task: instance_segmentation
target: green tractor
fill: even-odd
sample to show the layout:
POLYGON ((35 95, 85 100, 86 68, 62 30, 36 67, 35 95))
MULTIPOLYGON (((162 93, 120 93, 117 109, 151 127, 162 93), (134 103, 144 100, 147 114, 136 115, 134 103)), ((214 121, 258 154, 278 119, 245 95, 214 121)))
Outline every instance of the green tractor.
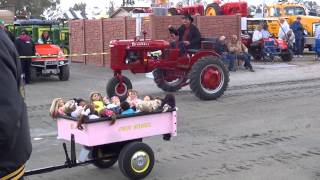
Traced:
POLYGON ((62 49, 64 54, 68 54, 70 53, 69 46, 69 31, 68 24, 64 22, 52 21, 51 20, 52 24, 49 28, 49 26, 44 26, 35 24, 29 25, 20 26, 16 26, 13 24, 7 25, 8 30, 13 33, 16 37, 20 34, 22 30, 27 30, 32 36, 32 40, 35 42, 39 41, 38 40, 41 36, 44 31, 50 32, 49 33, 52 40, 52 44, 58 45, 62 49))

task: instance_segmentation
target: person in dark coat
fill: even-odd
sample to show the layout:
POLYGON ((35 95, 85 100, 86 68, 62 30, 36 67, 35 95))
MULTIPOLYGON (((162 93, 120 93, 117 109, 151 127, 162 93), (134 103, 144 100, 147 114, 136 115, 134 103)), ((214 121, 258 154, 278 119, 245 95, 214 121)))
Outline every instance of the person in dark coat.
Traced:
POLYGON ((302 57, 303 52, 304 48, 304 29, 301 23, 301 17, 297 17, 296 21, 293 22, 291 26, 291 30, 292 29, 295 36, 295 56, 298 57, 302 57))
POLYGON ((23 87, 21 79, 21 65, 14 45, 10 40, 4 31, 0 30, 0 85, 0 98, 1 106, 0 111, 1 115, 0 120, 0 179, 19 179, 23 179, 24 169, 24 165, 29 158, 32 150, 26 107, 21 91, 23 87))
MULTIPOLYGON (((23 30, 18 38, 16 39, 15 44, 18 52, 20 56, 34 56, 35 54, 35 48, 34 44, 31 39, 31 38, 26 30, 23 30)), ((24 58, 22 59, 21 60, 22 70, 25 76, 25 83, 28 84, 30 83, 30 70, 32 58, 24 58)))
POLYGON ((201 47, 201 35, 199 30, 196 26, 192 24, 194 20, 193 19, 190 14, 187 14, 183 16, 182 20, 183 24, 177 29, 179 34, 179 40, 181 43, 182 41, 186 48, 187 49, 200 49, 201 47))

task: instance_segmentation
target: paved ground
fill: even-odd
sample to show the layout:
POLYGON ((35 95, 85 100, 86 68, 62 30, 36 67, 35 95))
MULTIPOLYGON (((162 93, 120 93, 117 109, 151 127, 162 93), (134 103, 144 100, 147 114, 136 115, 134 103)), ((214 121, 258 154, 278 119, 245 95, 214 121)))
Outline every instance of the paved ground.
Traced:
MULTIPOLYGON (((176 94, 178 108, 178 136, 169 142, 162 141, 160 137, 145 139, 155 152, 157 162, 153 171, 147 179, 158 180, 176 180, 201 179, 244 180, 283 180, 287 179, 304 180, 320 180, 320 128, 319 113, 320 101, 316 101, 320 96, 320 63, 312 61, 312 56, 302 59, 298 59, 288 64, 279 62, 270 64, 255 63, 256 73, 241 70, 231 73, 230 85, 224 96, 216 101, 201 101, 194 97, 189 88, 185 88, 176 94)), ((109 69, 73 64, 70 82, 61 82, 56 79, 43 79, 27 87, 27 102, 33 140, 33 154, 26 168, 29 169, 63 163, 64 155, 62 150, 61 141, 56 140, 56 130, 55 122, 48 117, 49 102, 56 97, 70 98, 77 97, 87 97, 91 91, 96 90, 104 92, 107 79, 111 77, 112 73, 109 69)), ((115 179, 120 180, 125 179, 120 172, 117 165, 107 170, 100 170, 90 165, 43 175, 33 176, 28 179, 33 180, 48 179, 52 180, 71 179, 83 180, 88 179, 115 179)), ((133 83, 134 88, 142 94, 164 95, 164 93, 155 86, 151 79, 146 78, 145 75, 134 75, 128 74, 133 83)))

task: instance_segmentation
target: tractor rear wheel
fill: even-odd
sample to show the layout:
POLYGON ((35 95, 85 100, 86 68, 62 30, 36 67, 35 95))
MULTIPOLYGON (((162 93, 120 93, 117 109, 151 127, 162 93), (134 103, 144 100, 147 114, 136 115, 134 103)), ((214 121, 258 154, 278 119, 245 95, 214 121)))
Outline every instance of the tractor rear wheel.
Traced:
POLYGON ((181 89, 183 84, 185 83, 187 79, 185 78, 177 78, 176 80, 170 81, 165 80, 166 72, 166 70, 158 69, 157 69, 153 71, 154 81, 158 87, 164 91, 169 92, 175 92, 181 89))
POLYGON ((114 96, 118 96, 122 102, 123 101, 127 98, 127 93, 129 89, 132 89, 132 84, 130 80, 127 77, 123 76, 122 77, 122 82, 120 83, 121 80, 119 78, 115 77, 111 78, 107 84, 106 90, 107 92, 107 94, 110 98, 114 96))
POLYGON ((290 50, 286 50, 288 51, 282 52, 282 54, 280 56, 282 60, 282 61, 286 62, 290 62, 293 58, 293 52, 290 50))
POLYGON ((224 92, 227 88, 229 81, 229 74, 222 61, 218 57, 212 56, 208 56, 200 59, 193 65, 190 74, 190 87, 191 89, 197 97, 203 100, 214 100, 220 97, 224 92))
POLYGON ((221 10, 220 6, 216 3, 210 3, 212 4, 208 4, 205 11, 205 15, 208 16, 214 16, 221 15, 221 10))
POLYGON ((179 15, 179 14, 176 8, 170 8, 168 9, 168 13, 170 16, 174 16, 179 15))

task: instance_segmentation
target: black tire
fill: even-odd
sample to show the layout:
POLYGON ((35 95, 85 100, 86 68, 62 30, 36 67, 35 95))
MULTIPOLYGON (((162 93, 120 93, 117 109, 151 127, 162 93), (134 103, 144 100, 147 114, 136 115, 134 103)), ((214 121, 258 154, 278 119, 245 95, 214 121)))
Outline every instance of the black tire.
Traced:
POLYGON ((288 51, 282 52, 282 54, 280 56, 283 62, 288 62, 292 61, 293 57, 293 52, 290 50, 286 50, 288 51))
POLYGON ((179 15, 179 14, 176 8, 169 8, 168 10, 168 14, 172 16, 174 16, 179 15))
POLYGON ((205 11, 205 15, 208 16, 214 16, 221 15, 221 10, 220 6, 216 3, 210 3, 212 4, 208 4, 205 11), (212 13, 211 10, 214 10, 215 12, 215 14, 212 13))
POLYGON ((250 45, 249 49, 249 53, 254 59, 255 60, 259 61, 263 58, 262 57, 261 53, 258 53, 258 51, 255 47, 251 47, 250 45))
POLYGON ((121 171, 124 175, 130 179, 139 180, 137 179, 142 179, 149 175, 153 168, 154 164, 154 154, 152 150, 147 144, 140 142, 132 142, 124 146, 120 153, 118 161, 119 167, 121 171), (143 162, 142 167, 135 167, 138 168, 142 168, 141 170, 135 169, 136 168, 132 166, 134 156, 139 156, 134 159, 140 162, 140 163, 143 162), (141 157, 142 156, 143 156, 147 159, 137 159, 141 157), (138 153, 140 153, 140 157, 139 155, 138 153), (146 162, 143 161, 145 160, 146 162))
POLYGON ((175 82, 169 82, 164 79, 165 75, 166 75, 166 71, 161 69, 157 69, 153 71, 154 81, 158 87, 164 91, 169 92, 175 92, 181 89, 182 88, 181 85, 182 84, 186 82, 186 78, 180 79, 179 79, 175 82))
MULTIPOLYGON (((112 157, 108 159, 99 160, 95 160, 93 163, 93 165, 101 169, 104 169, 108 168, 112 166, 117 162, 118 158, 119 157, 112 157)), ((101 149, 99 148, 94 148, 92 152, 92 158, 94 159, 98 158, 102 158, 104 155, 101 149)))
POLYGON ((70 74, 70 70, 69 65, 63 65, 65 66, 60 66, 60 69, 59 78, 61 81, 65 81, 69 80, 70 74))
POLYGON ((122 102, 123 101, 127 98, 127 93, 129 89, 132 89, 132 84, 130 80, 127 77, 123 76, 122 75, 124 86, 124 91, 122 92, 118 92, 116 89, 118 86, 120 82, 120 80, 118 78, 114 77, 109 80, 107 84, 106 90, 107 94, 110 98, 114 96, 118 96, 122 102))
POLYGON ((35 81, 36 80, 38 76, 36 67, 30 66, 29 75, 31 81, 35 81))
MULTIPOLYGON (((224 92, 227 88, 229 81, 229 73, 223 63, 218 57, 212 56, 208 56, 200 59, 192 66, 190 73, 190 87, 196 96, 202 100, 214 100, 220 97, 224 92), (215 74, 215 78, 221 78, 213 83, 219 83, 212 86, 217 86, 216 88, 212 89, 207 89, 202 83, 202 74, 205 69, 206 71, 206 68, 213 68, 215 73, 219 73, 220 74, 215 74)), ((212 78, 212 73, 211 76, 212 78)))

